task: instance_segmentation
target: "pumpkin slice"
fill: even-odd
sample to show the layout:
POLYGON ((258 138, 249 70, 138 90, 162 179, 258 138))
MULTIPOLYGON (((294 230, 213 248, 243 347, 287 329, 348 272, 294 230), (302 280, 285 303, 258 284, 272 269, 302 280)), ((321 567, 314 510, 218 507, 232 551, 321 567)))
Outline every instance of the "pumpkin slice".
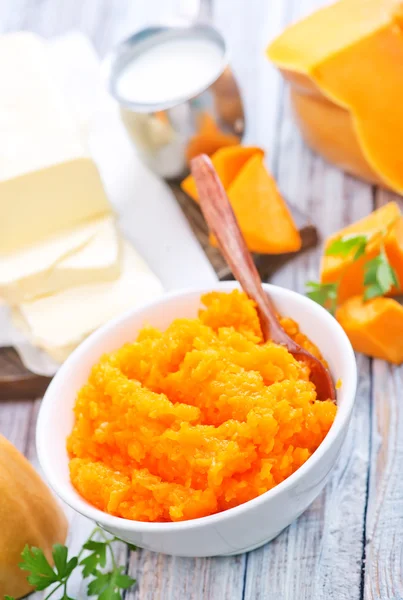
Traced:
MULTIPOLYGON (((277 188, 275 181, 268 172, 264 164, 264 152, 258 148, 250 147, 238 147, 219 150, 211 159, 227 193, 248 247, 251 252, 266 254, 278 254, 298 251, 302 244, 300 235, 287 206, 277 188)), ((197 191, 193 178, 190 176, 182 182, 182 187, 194 200, 198 201, 197 191)), ((213 246, 217 245, 214 237, 210 235, 210 242, 213 246)))
POLYGON ((320 279, 322 283, 340 282, 338 299, 340 303, 355 295, 362 295, 364 287, 363 281, 365 263, 375 257, 379 252, 380 242, 384 240, 385 249, 391 263, 398 275, 401 273, 403 278, 403 229, 400 223, 400 210, 396 202, 390 202, 359 221, 339 231, 328 238, 325 244, 325 251, 336 240, 345 236, 367 234, 374 237, 374 242, 369 244, 365 255, 354 262, 354 250, 347 256, 327 256, 325 253, 322 257, 320 279))
MULTIPOLYGON (((334 4, 326 7, 287 29, 268 49, 269 58, 277 65, 299 93, 312 94, 312 81, 316 85, 321 94, 349 113, 351 121, 347 128, 353 127, 361 152, 359 162, 365 161, 372 172, 387 185, 398 191, 403 191, 403 121, 401 117, 401 99, 403 92, 403 80, 400 67, 403 63, 403 3, 399 0, 340 0, 334 4)), ((318 148, 326 157, 331 154, 332 141, 318 133, 312 133, 327 128, 323 110, 317 117, 316 124, 307 117, 306 129, 318 148)), ((341 150, 340 136, 334 128, 336 145, 341 150)), ((357 164, 352 164, 346 155, 349 170, 357 171, 357 164)), ((299 116, 304 119, 304 109, 300 105, 299 116)), ((369 170, 364 166, 363 173, 369 170)))
MULTIPOLYGON (((212 162, 225 189, 227 190, 242 168, 253 155, 257 154, 264 156, 264 151, 257 147, 233 146, 218 150, 212 157, 212 162)), ((198 203, 198 195, 195 183, 193 177, 190 175, 185 178, 181 184, 182 189, 194 200, 198 203)))
MULTIPOLYGON (((301 238, 286 204, 279 192, 275 181, 268 172, 264 164, 264 156, 256 153, 246 164, 228 188, 228 196, 248 247, 253 252, 267 254, 278 254, 298 251, 301 247, 301 238)), ((212 245, 216 245, 215 240, 211 238, 212 245)))
POLYGON ((354 296, 341 305, 336 312, 336 317, 349 338, 354 349, 369 356, 386 360, 400 365, 403 361, 403 308, 396 300, 382 297, 374 299, 364 303, 362 297, 354 296))

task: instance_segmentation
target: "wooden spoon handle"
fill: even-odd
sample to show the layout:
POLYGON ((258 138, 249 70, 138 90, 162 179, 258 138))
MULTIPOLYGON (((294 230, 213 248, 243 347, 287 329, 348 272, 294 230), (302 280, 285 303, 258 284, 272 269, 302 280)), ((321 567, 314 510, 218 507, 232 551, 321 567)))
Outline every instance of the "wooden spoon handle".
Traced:
POLYGON ((191 160, 191 170, 195 180, 199 198, 200 206, 210 230, 216 238, 220 249, 234 276, 241 285, 246 294, 256 302, 259 312, 259 316, 264 340, 281 337, 284 332, 281 327, 276 328, 277 318, 274 306, 262 287, 260 277, 243 237, 227 195, 210 160, 207 155, 200 155, 191 160), (260 311, 259 306, 264 306, 267 312, 260 311), (267 317, 271 314, 271 319, 267 317))
POLYGON ((280 324, 272 301, 263 289, 260 277, 244 239, 225 191, 209 158, 205 155, 200 155, 191 160, 191 171, 195 180, 201 208, 210 230, 215 236, 221 251, 234 276, 241 285, 245 293, 256 303, 264 340, 272 339, 275 343, 285 345, 290 353, 297 359, 308 363, 311 370, 311 377, 316 387, 318 397, 322 399, 335 399, 335 389, 329 372, 319 360, 289 337, 280 324))

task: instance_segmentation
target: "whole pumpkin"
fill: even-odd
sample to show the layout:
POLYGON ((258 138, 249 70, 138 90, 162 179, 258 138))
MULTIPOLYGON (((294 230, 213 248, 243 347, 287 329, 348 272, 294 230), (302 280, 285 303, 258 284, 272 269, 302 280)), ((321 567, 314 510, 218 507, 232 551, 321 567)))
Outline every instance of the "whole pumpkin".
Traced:
POLYGON ((53 543, 64 543, 67 532, 67 521, 48 488, 28 461, 7 439, 0 435, 0 598, 7 594, 17 598, 25 595, 33 589, 27 581, 28 572, 20 570, 21 553, 25 545, 40 547, 51 561, 53 543))

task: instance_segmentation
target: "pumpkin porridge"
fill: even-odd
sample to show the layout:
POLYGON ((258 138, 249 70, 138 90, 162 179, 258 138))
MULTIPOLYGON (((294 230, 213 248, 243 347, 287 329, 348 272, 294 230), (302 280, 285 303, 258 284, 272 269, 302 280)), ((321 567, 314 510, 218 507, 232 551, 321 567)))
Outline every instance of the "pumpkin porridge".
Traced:
MULTIPOLYGON (((164 332, 145 326, 136 340, 105 356, 93 368, 87 384, 79 391, 75 406, 75 424, 67 443, 70 459, 70 474, 73 485, 86 500, 99 509, 116 516, 139 521, 177 521, 206 516, 239 505, 269 490, 287 478, 305 462, 322 442, 333 422, 338 407, 331 401, 318 401, 307 365, 296 361, 286 348, 271 342, 263 343, 258 316, 253 302, 243 293, 236 290, 231 293, 209 293, 202 297, 203 308, 196 319, 176 319, 164 332)), ((282 317, 281 322, 288 335, 320 359, 320 352, 299 330, 298 325, 290 319, 282 317)))

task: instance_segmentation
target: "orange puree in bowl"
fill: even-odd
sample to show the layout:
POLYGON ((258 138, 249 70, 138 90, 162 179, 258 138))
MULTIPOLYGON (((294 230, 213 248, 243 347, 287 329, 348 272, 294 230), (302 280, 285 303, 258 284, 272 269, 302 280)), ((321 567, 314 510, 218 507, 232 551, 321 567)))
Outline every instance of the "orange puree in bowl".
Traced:
MULTIPOLYGON (((255 304, 239 291, 228 293, 210 293, 201 298, 205 307, 196 319, 176 319, 164 333, 148 326, 139 333, 138 340, 104 356, 93 368, 87 384, 78 393, 75 408, 76 422, 67 442, 70 459, 70 474, 73 485, 86 500, 103 511, 124 518, 145 521, 177 521, 205 516, 239 505, 269 490, 287 478, 309 458, 325 437, 335 417, 336 407, 332 401, 317 401, 315 387, 309 380, 309 367, 296 361, 284 347, 269 342, 263 343, 255 304)), ((320 357, 318 351, 299 330, 297 324, 289 319, 282 319, 283 326, 293 338, 320 357)))

